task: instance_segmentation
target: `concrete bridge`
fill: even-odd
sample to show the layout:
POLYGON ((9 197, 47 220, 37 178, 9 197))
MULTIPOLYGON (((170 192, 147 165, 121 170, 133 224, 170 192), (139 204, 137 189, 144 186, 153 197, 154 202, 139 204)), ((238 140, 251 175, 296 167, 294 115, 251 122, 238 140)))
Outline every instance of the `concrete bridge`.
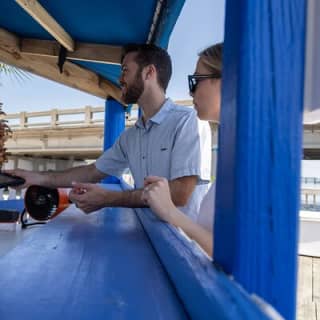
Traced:
MULTIPOLYGON (((38 170, 61 169, 75 165, 84 161, 96 159, 102 152, 103 141, 104 113, 105 107, 97 107, 85 106, 85 107, 74 109, 54 109, 46 111, 32 112, 24 112, 9 114, 4 117, 8 122, 12 129, 12 138, 6 142, 6 146, 11 155, 9 163, 6 167, 12 167, 21 166, 23 161, 24 168, 29 161, 28 168, 38 170)), ((307 159, 320 159, 320 124, 306 124, 304 127, 304 157, 307 159)), ((133 125, 137 117, 137 106, 133 106, 131 114, 127 114, 126 121, 126 127, 133 125)), ((213 150, 216 150, 217 140, 217 130, 213 130, 213 150)), ((184 101, 177 101, 178 104, 187 106, 193 103, 189 100, 184 101)))
POLYGON ((85 160, 97 158, 102 151, 103 137, 104 107, 93 107, 87 106, 82 108, 61 110, 55 109, 47 111, 33 112, 21 112, 4 116, 12 130, 12 137, 6 141, 6 146, 7 150, 10 154, 8 163, 4 168, 10 168, 21 167, 26 169, 41 170, 63 170, 64 168, 80 164, 85 160))
MULTIPOLYGON (((12 130, 12 136, 6 143, 7 150, 10 154, 9 161, 4 167, 8 169, 19 167, 22 168, 36 170, 62 170, 66 168, 84 163, 97 158, 102 153, 104 133, 104 116, 105 106, 99 107, 85 106, 85 107, 74 109, 54 109, 45 111, 33 112, 24 112, 9 114, 2 116, 8 123, 12 130)), ((135 123, 138 113, 137 106, 133 105, 130 114, 126 114, 126 127, 131 126, 135 123)), ((177 101, 182 105, 190 105, 192 101, 177 101)))
POLYGON ((54 109, 49 111, 31 112, 22 112, 5 116, 13 132, 12 137, 6 143, 6 147, 11 154, 17 156, 50 157, 64 159, 94 159, 102 152, 103 137, 104 107, 87 107, 76 109, 66 109, 62 110, 54 109))
MULTIPOLYGON (((96 159, 102 152, 103 147, 104 123, 104 106, 99 107, 85 106, 85 107, 74 109, 54 109, 45 111, 33 112, 24 112, 8 114, 4 117, 8 122, 12 130, 12 136, 6 143, 7 150, 10 154, 8 163, 3 167, 6 169, 21 168, 40 171, 47 170, 61 170, 87 163, 96 159)), ((320 159, 320 124, 304 124, 304 159, 320 159)), ((211 124, 212 130, 212 172, 214 176, 215 169, 217 145, 217 124, 211 124)), ((308 204, 313 198, 313 204, 320 199, 319 190, 316 192, 308 188, 302 191, 302 202, 308 204)), ((136 121, 138 112, 137 106, 133 106, 131 114, 126 114, 126 127, 132 126, 136 121)), ((188 101, 177 101, 181 105, 190 106, 193 102, 188 101)), ((128 175, 128 182, 131 183, 130 176, 128 175)), ((0 189, 0 200, 2 197, 2 192, 0 189)))

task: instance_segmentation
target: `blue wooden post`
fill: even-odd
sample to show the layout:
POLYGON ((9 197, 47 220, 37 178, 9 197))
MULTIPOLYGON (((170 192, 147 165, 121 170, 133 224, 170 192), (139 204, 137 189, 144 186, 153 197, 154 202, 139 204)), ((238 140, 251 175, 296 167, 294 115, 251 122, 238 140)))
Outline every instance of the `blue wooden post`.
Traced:
POLYGON ((305 1, 297 0, 271 0, 267 1, 245 0, 227 0, 224 54, 224 77, 218 165, 214 252, 214 259, 251 293, 256 293, 270 303, 287 319, 295 319, 298 224, 301 150, 305 34, 305 1))
MULTIPOLYGON (((105 115, 104 138, 104 150, 106 150, 112 146, 115 141, 121 133, 125 128, 125 114, 123 105, 119 103, 119 102, 112 98, 108 98, 106 101, 105 110, 105 115)), ((119 181, 116 177, 110 176, 103 180, 103 183, 119 183, 119 181)))

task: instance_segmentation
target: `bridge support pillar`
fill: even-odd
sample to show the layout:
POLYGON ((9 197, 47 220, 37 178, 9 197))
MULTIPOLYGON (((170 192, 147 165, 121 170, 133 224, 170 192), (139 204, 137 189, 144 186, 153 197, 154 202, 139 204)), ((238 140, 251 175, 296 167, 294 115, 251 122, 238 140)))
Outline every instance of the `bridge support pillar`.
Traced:
MULTIPOLYGON (((118 137, 125 128, 125 117, 124 106, 114 99, 109 97, 106 101, 105 110, 105 115, 104 138, 104 150, 106 150, 112 146, 118 137)), ((104 183, 120 183, 118 178, 110 176, 103 180, 104 183)))
POLYGON ((18 163, 19 159, 16 157, 14 157, 13 162, 13 169, 15 169, 19 168, 18 163))

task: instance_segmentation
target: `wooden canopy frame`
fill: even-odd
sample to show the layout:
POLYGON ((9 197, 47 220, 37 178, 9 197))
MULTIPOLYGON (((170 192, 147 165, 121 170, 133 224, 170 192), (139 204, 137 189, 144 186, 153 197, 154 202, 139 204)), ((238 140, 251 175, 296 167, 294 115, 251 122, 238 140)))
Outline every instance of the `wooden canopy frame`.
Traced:
POLYGON ((46 40, 21 38, 5 29, 0 28, 0 60, 7 64, 12 65, 43 77, 83 91, 105 99, 110 96, 121 103, 121 93, 119 88, 115 84, 96 73, 83 67, 71 62, 70 59, 77 60, 113 64, 120 64, 120 60, 122 47, 103 44, 87 43, 76 42, 72 38, 50 14, 41 5, 37 0, 15 0, 19 5, 43 27, 56 40, 46 40), (61 47, 66 48, 66 60, 64 64, 63 71, 60 73, 57 61, 61 47))

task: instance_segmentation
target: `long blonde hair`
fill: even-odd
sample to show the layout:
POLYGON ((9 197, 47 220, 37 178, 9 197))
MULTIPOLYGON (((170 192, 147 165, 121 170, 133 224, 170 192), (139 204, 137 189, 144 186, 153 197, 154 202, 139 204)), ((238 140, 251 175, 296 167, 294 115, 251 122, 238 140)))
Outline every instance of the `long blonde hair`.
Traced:
POLYGON ((218 43, 216 44, 211 46, 199 53, 199 56, 205 66, 210 74, 216 74, 222 76, 222 59, 223 43, 218 43))

